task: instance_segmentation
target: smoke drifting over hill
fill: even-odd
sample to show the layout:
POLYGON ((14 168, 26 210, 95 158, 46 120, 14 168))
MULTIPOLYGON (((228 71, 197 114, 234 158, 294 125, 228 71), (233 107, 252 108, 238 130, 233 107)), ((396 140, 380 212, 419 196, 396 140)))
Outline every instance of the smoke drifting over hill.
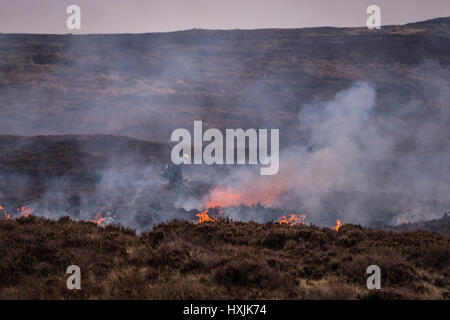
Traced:
MULTIPOLYGON (((308 144, 287 148, 281 153, 281 173, 272 177, 260 177, 255 166, 235 167, 225 172, 217 171, 217 167, 203 166, 199 168, 185 166, 185 171, 194 184, 208 186, 199 199, 184 189, 168 190, 157 165, 145 165, 120 168, 110 156, 111 165, 100 173, 100 181, 95 187, 95 204, 108 203, 109 209, 123 208, 122 214, 116 215, 117 221, 139 228, 149 203, 156 207, 150 209, 151 224, 176 218, 194 218, 188 211, 219 206, 223 208, 225 215, 235 220, 255 221, 264 222, 277 219, 285 210, 307 214, 307 221, 321 225, 330 225, 337 218, 354 223, 371 225, 384 219, 395 225, 407 220, 413 222, 440 218, 449 204, 446 191, 450 190, 449 175, 450 151, 442 147, 450 133, 446 123, 448 114, 445 79, 440 78, 434 93, 437 103, 423 117, 423 106, 412 103, 398 106, 396 111, 386 114, 376 110, 377 91, 375 86, 368 82, 357 82, 347 89, 340 92, 331 100, 320 104, 305 105, 298 114, 299 126, 307 128, 308 144), (413 127, 408 126, 409 120, 398 115, 422 119, 413 127), (254 206, 260 204, 266 208, 251 208, 238 206, 254 206), (171 199, 167 202, 158 197, 163 194, 171 199)), ((50 207, 58 197, 54 190, 61 190, 61 186, 57 183, 55 188, 47 190, 46 196, 39 200, 39 207, 50 207)), ((433 62, 422 68, 431 68, 440 69, 433 62)), ((92 208, 85 213, 84 219, 88 219, 92 212, 92 208)))
MULTIPOLYGON (((289 148, 282 153, 280 174, 275 177, 260 178, 244 169, 234 171, 226 180, 218 179, 223 188, 231 188, 230 193, 241 194, 247 200, 255 198, 260 202, 270 206, 300 208, 309 214, 310 221, 321 224, 331 223, 336 216, 348 221, 365 224, 391 216, 393 224, 397 224, 407 220, 411 222, 440 218, 449 204, 448 198, 450 169, 449 129, 448 90, 450 83, 444 77, 439 78, 439 66, 431 62, 417 70, 432 72, 436 75, 433 95, 436 101, 432 109, 413 103, 404 105, 392 103, 393 112, 388 114, 375 110, 377 95, 376 86, 367 82, 356 82, 349 88, 338 93, 333 100, 319 104, 305 105, 299 113, 299 126, 308 128, 309 137, 308 144, 289 148), (411 118, 415 125, 411 126, 411 118)), ((430 91, 430 85, 423 89, 430 91)))
POLYGON ((450 55, 448 17, 404 26, 388 26, 381 31, 369 32, 366 28, 232 31, 195 30, 165 34, 84 36, 0 35, 0 110, 3 122, 0 133, 31 136, 41 134, 58 135, 75 134, 84 136, 30 137, 2 137, 0 164, 0 203, 12 210, 18 205, 29 204, 37 214, 52 217, 68 214, 77 219, 90 220, 98 213, 107 218, 141 230, 148 229, 156 223, 176 218, 195 219, 197 211, 221 205, 225 216, 238 220, 270 221, 290 212, 308 215, 304 222, 330 226, 336 219, 365 225, 394 224, 439 218, 449 208, 450 174, 449 77, 450 55), (185 166, 186 186, 171 190, 160 174, 161 168, 170 155, 169 141, 172 130, 192 126, 193 120, 202 120, 206 128, 280 128, 280 170, 277 175, 260 177, 258 166, 185 166), (115 136, 100 136, 91 134, 111 134, 115 136))

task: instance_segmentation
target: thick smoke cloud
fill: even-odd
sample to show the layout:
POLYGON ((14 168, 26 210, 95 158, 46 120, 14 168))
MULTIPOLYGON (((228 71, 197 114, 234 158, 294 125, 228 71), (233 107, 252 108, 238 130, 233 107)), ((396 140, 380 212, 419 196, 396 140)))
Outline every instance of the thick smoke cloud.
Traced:
POLYGON ((111 221, 142 231, 158 223, 177 218, 193 220, 195 209, 203 209, 216 205, 224 205, 225 216, 237 220, 267 222, 289 213, 307 214, 306 222, 332 226, 337 218, 347 222, 371 225, 387 221, 395 225, 407 220, 411 222, 440 218, 449 205, 448 194, 450 187, 450 153, 448 141, 449 134, 448 83, 435 62, 430 62, 412 71, 420 75, 434 69, 434 83, 423 83, 424 90, 433 103, 427 106, 415 101, 403 105, 392 103, 387 113, 385 106, 379 106, 377 86, 371 82, 357 81, 328 101, 303 105, 298 114, 298 127, 309 135, 306 142, 282 150, 280 158, 280 172, 274 176, 260 176, 258 166, 210 167, 185 166, 185 173, 189 177, 188 188, 169 189, 165 180, 160 175, 161 166, 144 164, 121 167, 121 163, 115 163, 114 155, 108 156, 110 163, 98 173, 99 179, 90 196, 72 200, 66 196, 77 192, 75 187, 66 185, 64 178, 48 181, 49 186, 46 192, 38 201, 31 203, 37 214, 53 218, 68 214, 78 219, 88 220, 93 218, 93 212, 99 212, 111 221), (198 198, 193 196, 198 190, 198 184, 205 188, 198 198))
MULTIPOLYGON (((180 127, 190 128, 194 120, 203 120, 207 127, 226 127, 280 128, 283 145, 288 145, 280 155, 280 173, 273 177, 261 177, 256 166, 231 167, 185 167, 188 184, 198 195, 198 199, 185 189, 170 191, 159 173, 162 163, 148 163, 124 167, 114 161, 114 154, 97 174, 98 180, 88 196, 80 195, 84 186, 67 184, 68 177, 48 178, 46 190, 39 199, 30 202, 36 213, 50 217, 68 214, 78 219, 93 219, 93 213, 103 210, 106 215, 116 216, 114 221, 141 230, 174 218, 193 219, 192 209, 203 209, 223 198, 230 208, 224 210, 227 215, 236 220, 254 220, 262 222, 276 219, 283 213, 307 214, 306 222, 330 226, 338 217, 345 222, 373 225, 380 221, 396 224, 406 219, 411 222, 441 217, 444 210, 449 209, 450 173, 450 124, 448 67, 432 60, 415 67, 402 65, 400 81, 414 81, 417 93, 403 99, 401 87, 383 83, 366 75, 342 90, 342 81, 335 85, 334 78, 324 77, 324 83, 313 77, 315 69, 322 78, 323 65, 309 56, 292 57, 282 50, 266 48, 254 56, 252 45, 241 48, 242 43, 227 34, 227 41, 202 37, 185 47, 180 39, 162 40, 155 36, 151 43, 137 35, 133 41, 122 38, 69 38, 66 42, 35 48, 38 54, 30 54, 29 49, 11 51, 9 60, 17 56, 18 70, 1 69, 5 83, 0 88, 3 120, 2 133, 27 135, 44 134, 116 134, 168 143, 171 130, 180 127), (294 74, 284 62, 308 60, 308 72, 294 74), (328 94, 304 98, 303 92, 322 90, 328 94), (241 59, 236 52, 243 53, 249 59, 241 59), (227 68, 214 68, 223 63, 227 68), (20 67, 28 72, 19 74, 20 67), (35 60, 29 69, 29 59, 35 60), (255 207, 242 208, 239 204, 255 207)), ((26 185, 32 179, 24 174, 6 177, 26 185)), ((95 147, 84 147, 84 153, 96 153, 95 147)), ((13 62, 1 61, 5 66, 13 62)))
MULTIPOLYGON (((434 96, 432 107, 413 102, 402 105, 391 101, 389 114, 377 105, 377 88, 372 82, 358 81, 336 95, 330 102, 304 105, 298 115, 300 127, 305 128, 309 135, 309 143, 289 148, 281 153, 280 174, 274 177, 258 177, 247 169, 237 170, 225 179, 220 180, 219 185, 230 190, 231 194, 241 194, 247 202, 257 201, 272 207, 289 208, 308 214, 308 221, 320 224, 331 224, 337 218, 350 222, 369 225, 389 219, 393 225, 407 220, 411 222, 440 218, 449 204, 450 178, 449 120, 448 95, 449 80, 442 76, 437 63, 430 62, 412 71, 419 75, 425 71, 435 73, 434 83, 423 83, 425 91, 434 96), (273 200, 270 195, 277 196, 273 200)), ((203 199, 207 203, 211 195, 203 199)), ((253 218, 260 221, 256 213, 253 218)))

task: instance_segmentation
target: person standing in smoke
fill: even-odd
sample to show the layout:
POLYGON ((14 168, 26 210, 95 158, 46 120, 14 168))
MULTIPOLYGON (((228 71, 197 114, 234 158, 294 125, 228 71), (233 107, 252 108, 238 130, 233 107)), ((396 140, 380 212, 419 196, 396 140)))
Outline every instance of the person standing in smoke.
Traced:
MULTIPOLYGON (((183 169, 182 167, 183 163, 182 163, 178 165, 173 163, 174 162, 169 161, 165 166, 165 168, 163 172, 160 173, 169 180, 169 186, 172 187, 172 186, 186 180, 183 177, 183 169)), ((188 158, 187 154, 182 156, 188 158)))

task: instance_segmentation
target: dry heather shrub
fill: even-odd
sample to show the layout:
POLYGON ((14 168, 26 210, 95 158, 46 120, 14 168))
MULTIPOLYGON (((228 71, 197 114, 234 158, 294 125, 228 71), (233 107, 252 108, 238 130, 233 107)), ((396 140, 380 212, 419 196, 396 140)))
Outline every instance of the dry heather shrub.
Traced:
POLYGON ((256 287, 262 290, 268 289, 271 290, 276 288, 283 287, 288 291, 291 290, 294 283, 293 279, 287 274, 281 274, 268 267, 265 263, 256 262, 248 259, 243 259, 241 260, 236 260, 228 262, 223 266, 216 269, 214 276, 214 280, 218 283, 227 286, 256 287))
POLYGON ((98 227, 90 222, 76 222, 66 217, 55 221, 34 217, 0 221, 0 298, 53 299, 186 299, 260 299, 264 298, 287 299, 383 299, 438 298, 449 299, 450 285, 449 257, 450 237, 427 232, 411 232, 395 233, 365 229, 358 226, 345 225, 337 232, 330 229, 313 226, 295 226, 234 222, 226 220, 198 225, 183 221, 175 221, 155 226, 153 230, 138 236, 134 231, 117 226, 98 227), (65 287, 67 265, 78 264, 82 271, 82 291, 70 291, 65 287), (367 278, 366 267, 373 264, 379 265, 382 273, 382 290, 370 291, 365 287, 367 278))

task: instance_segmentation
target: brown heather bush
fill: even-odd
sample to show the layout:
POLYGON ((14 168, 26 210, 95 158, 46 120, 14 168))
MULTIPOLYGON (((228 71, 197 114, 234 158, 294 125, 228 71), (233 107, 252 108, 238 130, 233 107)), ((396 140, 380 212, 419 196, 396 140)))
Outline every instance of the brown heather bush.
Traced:
POLYGON ((0 299, 450 299, 450 237, 429 232, 417 231, 396 233, 367 229, 353 225, 345 225, 337 232, 330 229, 304 225, 296 226, 234 222, 225 220, 197 225, 181 220, 155 226, 152 231, 138 236, 134 231, 118 226, 98 227, 90 222, 76 222, 66 217, 56 221, 32 216, 15 220, 0 220, 0 299), (67 290, 66 285, 66 268, 73 263, 81 267, 81 290, 67 290), (382 273, 382 290, 368 290, 366 268, 373 264, 380 266, 382 273))

